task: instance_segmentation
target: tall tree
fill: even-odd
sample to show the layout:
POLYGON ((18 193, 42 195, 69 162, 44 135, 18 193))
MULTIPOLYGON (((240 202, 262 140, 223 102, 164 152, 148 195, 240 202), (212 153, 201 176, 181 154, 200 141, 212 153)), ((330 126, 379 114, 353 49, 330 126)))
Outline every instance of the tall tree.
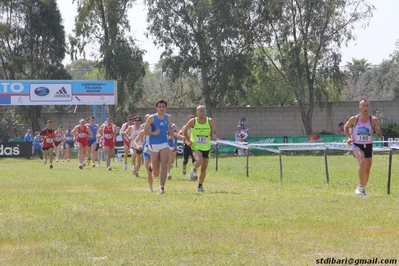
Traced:
MULTIPOLYGON (((40 79, 44 80, 49 79, 71 79, 62 63, 66 52, 65 33, 62 23, 61 15, 55 0, 16 0, 12 1, 3 1, 0 5, 0 10, 2 15, 0 41, 0 58, 3 72, 3 76, 7 79, 27 79, 31 80, 40 79)), ((33 130, 39 130, 40 126, 39 122, 41 116, 42 106, 17 106, 17 113, 22 121, 29 121, 33 130)))
POLYGON ((85 55, 85 49, 86 45, 90 45, 98 47, 98 52, 93 55, 99 59, 101 68, 104 69, 104 77, 108 80, 116 80, 118 88, 117 97, 117 107, 113 106, 109 106, 111 115, 117 120, 121 119, 134 108, 134 102, 140 97, 142 90, 141 80, 145 73, 145 68, 143 60, 143 56, 144 52, 136 46, 132 37, 127 36, 130 29, 127 13, 128 10, 136 0, 74 0, 78 6, 78 14, 75 20, 75 36, 70 36, 71 52, 71 59, 76 60, 78 53, 85 55))
MULTIPOLYGON (((359 100, 359 95, 363 95, 365 97, 370 98, 365 95, 364 89, 370 81, 370 79, 365 77, 361 78, 364 73, 368 70, 371 69, 371 65, 367 61, 365 58, 359 59, 352 58, 352 62, 347 62, 346 66, 347 70, 346 72, 345 70, 347 86, 345 92, 346 100, 359 100)), ((369 75, 366 77, 370 77, 369 75)))
MULTIPOLYGON (((264 54, 265 50, 260 51, 257 49, 254 54, 253 63, 251 67, 252 69, 252 75, 248 76, 246 83, 246 95, 237 95, 245 105, 256 106, 290 106, 295 105, 295 97, 292 91, 278 71, 267 62, 264 54)), ((268 51, 269 55, 273 58, 275 53, 275 49, 268 51)))
POLYGON ((251 46, 247 45, 244 35, 243 25, 247 25, 244 20, 249 19, 244 15, 248 10, 252 1, 247 0, 241 1, 219 0, 196 0, 192 1, 182 0, 145 0, 148 7, 148 35, 155 36, 155 43, 164 48, 166 52, 162 54, 165 69, 169 77, 173 78, 176 74, 179 79, 182 73, 190 75, 197 75, 201 83, 203 100, 201 102, 210 107, 219 106, 234 100, 228 97, 236 91, 243 91, 243 81, 250 73, 248 61, 251 57, 251 46))
POLYGON ((374 7, 370 5, 364 0, 260 0, 253 2, 253 12, 252 29, 255 43, 264 53, 269 62, 280 74, 293 92, 300 108, 302 121, 307 135, 312 133, 312 117, 316 100, 321 102, 329 98, 329 93, 336 91, 338 95, 343 85, 343 75, 339 68, 339 64, 341 60, 340 51, 340 46, 346 42, 354 38, 352 31, 354 24, 367 20, 372 14, 374 7), (275 59, 268 55, 266 47, 277 48, 278 55, 275 59))

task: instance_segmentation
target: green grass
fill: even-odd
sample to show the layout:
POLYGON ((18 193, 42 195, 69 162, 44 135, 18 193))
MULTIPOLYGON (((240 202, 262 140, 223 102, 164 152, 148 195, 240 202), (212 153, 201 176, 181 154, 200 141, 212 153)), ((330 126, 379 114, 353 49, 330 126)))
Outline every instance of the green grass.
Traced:
MULTIPOLYGON (((137 179, 128 171, 122 171, 122 163, 115 161, 113 171, 106 171, 105 167, 78 169, 76 161, 56 163, 52 171, 39 160, 9 159, 0 160, 1 169, 0 178, 0 265, 314 265, 319 258, 398 259, 399 235, 398 218, 399 188, 397 155, 394 155, 391 195, 387 195, 388 155, 375 155, 367 192, 370 197, 366 199, 355 195, 354 191, 357 180, 357 164, 353 156, 329 156, 330 185, 326 183, 323 156, 283 156, 283 182, 279 177, 279 156, 250 156, 249 178, 245 174, 245 157, 225 157, 219 159, 219 169, 215 172, 215 160, 211 159, 207 178, 204 185, 206 194, 196 194, 196 185, 180 173, 180 168, 172 168, 172 181, 167 181, 164 195, 149 192, 144 169, 139 170, 141 178, 137 179)), ((160 181, 154 180, 154 189, 160 181)))

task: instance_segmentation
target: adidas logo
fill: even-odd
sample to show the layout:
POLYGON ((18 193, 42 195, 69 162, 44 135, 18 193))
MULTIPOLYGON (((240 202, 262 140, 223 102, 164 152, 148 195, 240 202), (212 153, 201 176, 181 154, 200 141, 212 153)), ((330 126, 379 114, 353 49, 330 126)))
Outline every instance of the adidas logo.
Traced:
POLYGON ((66 90, 63 86, 59 91, 58 90, 54 96, 56 98, 70 98, 71 96, 66 90))

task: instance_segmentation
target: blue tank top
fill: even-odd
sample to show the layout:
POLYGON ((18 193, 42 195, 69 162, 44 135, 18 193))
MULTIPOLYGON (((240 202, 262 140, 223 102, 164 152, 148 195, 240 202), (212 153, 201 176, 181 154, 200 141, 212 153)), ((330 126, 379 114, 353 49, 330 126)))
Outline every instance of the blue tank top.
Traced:
POLYGON ((152 132, 156 131, 159 127, 161 133, 156 136, 150 136, 149 140, 149 144, 161 144, 168 143, 167 135, 168 127, 168 123, 169 123, 167 114, 164 114, 164 118, 160 120, 157 114, 155 114, 153 115, 154 119, 151 129, 152 132))
POLYGON ((90 129, 93 135, 93 136, 92 138, 88 138, 89 141, 97 140, 96 139, 97 125, 93 125, 89 124, 88 126, 90 129))
MULTIPOLYGON (((177 146, 177 132, 174 132, 174 139, 172 139, 168 134, 167 136, 168 140, 168 144, 170 147, 174 147, 177 146)), ((174 129, 175 124, 172 123, 169 129, 169 131, 173 131, 173 127, 174 129)))
POLYGON ((67 130, 65 134, 65 138, 66 142, 73 142, 73 137, 71 133, 71 130, 67 130))

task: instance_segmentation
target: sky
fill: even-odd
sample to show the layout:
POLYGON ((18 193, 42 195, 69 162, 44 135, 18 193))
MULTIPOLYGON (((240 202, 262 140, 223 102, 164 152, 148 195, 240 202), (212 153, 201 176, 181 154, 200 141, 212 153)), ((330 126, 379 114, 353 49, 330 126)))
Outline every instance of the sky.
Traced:
MULTIPOLYGON (((364 58, 372 65, 380 64, 385 59, 389 59, 390 54, 394 53, 395 47, 395 43, 399 38, 399 31, 395 29, 399 22, 399 16, 397 12, 399 9, 399 0, 368 0, 376 8, 367 28, 357 27, 353 33, 357 36, 356 41, 350 42, 348 46, 341 49, 342 59, 342 65, 346 65, 346 63, 352 61, 352 58, 360 59, 364 58)), ((147 27, 145 6, 142 4, 142 0, 137 0, 133 7, 129 12, 129 18, 131 25, 131 32, 135 39, 138 46, 147 51, 143 59, 152 65, 157 63, 163 50, 157 48, 153 43, 153 39, 147 39, 144 34, 147 27)), ((77 14, 76 5, 72 4, 72 0, 57 0, 58 5, 63 19, 66 35, 71 34, 74 26, 74 18, 77 14)), ((64 63, 69 63, 67 58, 64 63)))

